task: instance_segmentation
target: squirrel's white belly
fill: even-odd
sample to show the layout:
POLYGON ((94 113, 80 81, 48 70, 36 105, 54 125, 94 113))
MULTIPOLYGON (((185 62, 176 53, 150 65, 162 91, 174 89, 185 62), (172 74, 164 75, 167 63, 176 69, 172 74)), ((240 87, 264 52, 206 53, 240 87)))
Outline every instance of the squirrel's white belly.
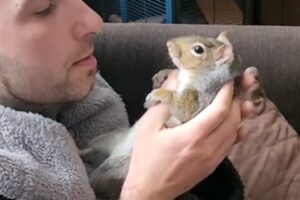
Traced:
POLYGON ((178 78, 179 82, 178 93, 181 93, 185 88, 186 90, 186 88, 188 84, 189 86, 191 79, 188 74, 185 70, 181 69, 179 73, 178 78))

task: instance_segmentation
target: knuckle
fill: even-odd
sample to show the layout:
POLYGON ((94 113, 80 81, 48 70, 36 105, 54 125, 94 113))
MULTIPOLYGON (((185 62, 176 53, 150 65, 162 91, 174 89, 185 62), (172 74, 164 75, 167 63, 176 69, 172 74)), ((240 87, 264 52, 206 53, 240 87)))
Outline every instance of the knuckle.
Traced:
POLYGON ((187 134, 186 133, 185 137, 182 137, 181 140, 181 144, 186 147, 189 147, 194 148, 192 147, 198 144, 195 144, 197 140, 196 138, 191 136, 187 134))
POLYGON ((206 135, 203 131, 202 127, 197 127, 199 126, 193 128, 195 129, 191 130, 192 132, 191 136, 192 135, 190 139, 192 140, 190 141, 188 141, 194 143, 196 145, 200 145, 202 144, 204 140, 206 135))
POLYGON ((211 159, 208 163, 208 168, 209 168, 211 172, 215 171, 216 167, 217 169, 218 164, 217 159, 211 159))
POLYGON ((204 158, 207 163, 211 163, 212 162, 214 153, 210 150, 206 150, 208 151, 205 151, 204 155, 203 153, 204 158))
POLYGON ((217 159, 214 152, 212 151, 206 151, 203 155, 203 160, 206 164, 207 167, 211 172, 214 171, 214 170, 217 166, 217 159))
POLYGON ((213 151, 208 151, 206 154, 206 161, 208 168, 211 168, 209 169, 213 170, 218 166, 220 158, 217 156, 216 156, 217 154, 213 151))
POLYGON ((242 121, 241 116, 239 115, 235 115, 234 119, 233 120, 234 125, 237 127, 239 126, 242 121))
POLYGON ((219 117, 224 118, 228 115, 229 111, 229 108, 223 105, 221 106, 219 106, 216 112, 216 113, 219 117))

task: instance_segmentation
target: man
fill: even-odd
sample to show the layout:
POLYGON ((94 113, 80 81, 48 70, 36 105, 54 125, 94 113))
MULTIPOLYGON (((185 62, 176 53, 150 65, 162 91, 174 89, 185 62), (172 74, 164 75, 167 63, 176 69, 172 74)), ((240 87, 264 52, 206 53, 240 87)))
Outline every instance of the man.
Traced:
MULTIPOLYGON (((97 73, 97 65, 93 54, 93 39, 96 33, 102 29, 102 19, 80 0, 0 0, 0 114, 0 194, 6 199, 96 199, 88 181, 88 174, 97 167, 90 163, 83 163, 77 152, 77 148, 84 148, 89 140, 103 132, 128 125, 125 109, 120 99, 103 79, 97 73)), ((173 129, 161 129, 168 116, 166 105, 159 105, 152 108, 138 121, 139 134, 134 147, 129 172, 121 194, 121 199, 172 199, 189 189, 209 175, 227 154, 239 136, 238 127, 244 115, 250 111, 251 103, 233 99, 233 84, 228 82, 221 90, 212 104, 205 110, 188 123, 173 129)), ((244 80, 244 85, 248 87, 255 81, 249 73, 244 80)), ((174 87, 176 78, 172 77, 166 82, 164 87, 174 87)))

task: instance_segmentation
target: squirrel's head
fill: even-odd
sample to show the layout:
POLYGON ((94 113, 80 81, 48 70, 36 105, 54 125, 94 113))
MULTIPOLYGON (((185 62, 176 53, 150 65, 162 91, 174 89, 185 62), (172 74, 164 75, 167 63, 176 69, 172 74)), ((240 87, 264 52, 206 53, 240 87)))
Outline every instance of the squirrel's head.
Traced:
POLYGON ((173 62, 179 69, 194 70, 209 70, 213 67, 214 68, 226 64, 231 65, 234 59, 233 48, 227 36, 227 32, 222 32, 215 38, 208 37, 201 35, 181 36, 173 38, 167 41, 167 45, 170 57, 171 57, 173 62))

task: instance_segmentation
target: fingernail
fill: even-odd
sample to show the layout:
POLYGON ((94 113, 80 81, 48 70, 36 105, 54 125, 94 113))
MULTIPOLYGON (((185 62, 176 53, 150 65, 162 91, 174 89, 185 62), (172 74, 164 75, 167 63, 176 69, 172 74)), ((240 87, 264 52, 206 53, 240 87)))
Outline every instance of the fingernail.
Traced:
POLYGON ((249 73, 257 75, 258 73, 258 71, 256 67, 250 66, 252 67, 248 67, 245 72, 248 73, 249 73))

